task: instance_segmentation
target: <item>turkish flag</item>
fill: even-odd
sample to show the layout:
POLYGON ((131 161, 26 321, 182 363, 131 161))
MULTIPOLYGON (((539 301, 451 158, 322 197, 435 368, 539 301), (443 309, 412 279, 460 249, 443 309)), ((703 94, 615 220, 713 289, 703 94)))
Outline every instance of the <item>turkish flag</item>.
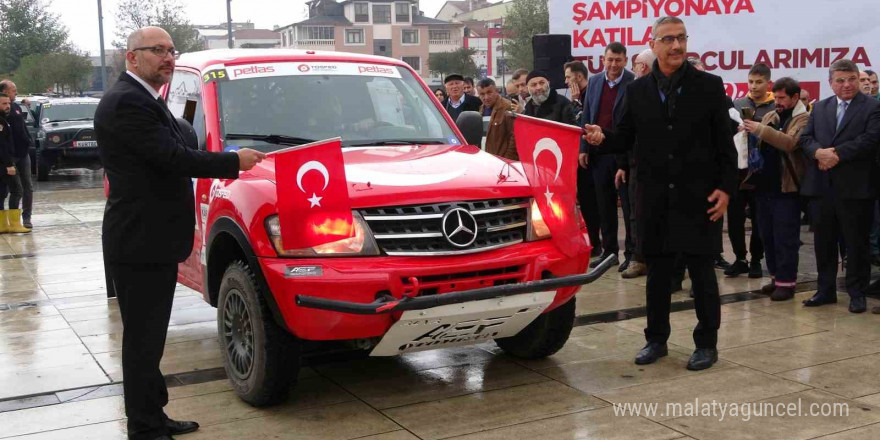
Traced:
POLYGON ((285 249, 303 249, 345 239, 354 235, 353 219, 349 200, 340 137, 281 150, 267 156, 274 159, 276 179, 277 203, 282 242, 285 249))
POLYGON ((581 134, 581 129, 577 127, 522 115, 516 115, 514 121, 514 133, 517 149, 523 168, 533 192, 537 206, 550 232, 554 243, 561 252, 571 257, 590 251, 587 241, 580 229, 576 205, 577 175, 577 164, 581 134))

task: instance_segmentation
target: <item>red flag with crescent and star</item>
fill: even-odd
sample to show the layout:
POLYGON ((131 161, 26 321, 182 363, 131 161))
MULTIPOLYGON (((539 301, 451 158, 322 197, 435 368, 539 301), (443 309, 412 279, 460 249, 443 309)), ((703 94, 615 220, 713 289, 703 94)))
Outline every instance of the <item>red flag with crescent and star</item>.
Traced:
POLYGON ((276 179, 277 206, 281 231, 282 243, 285 249, 303 249, 345 239, 354 235, 353 219, 349 200, 340 137, 281 150, 268 156, 274 158, 276 179))
POLYGON ((577 174, 577 165, 581 134, 581 129, 577 127, 522 115, 516 115, 514 121, 514 133, 518 153, 541 215, 549 230, 554 243, 561 252, 570 257, 590 251, 587 239, 580 229, 576 204, 577 174))

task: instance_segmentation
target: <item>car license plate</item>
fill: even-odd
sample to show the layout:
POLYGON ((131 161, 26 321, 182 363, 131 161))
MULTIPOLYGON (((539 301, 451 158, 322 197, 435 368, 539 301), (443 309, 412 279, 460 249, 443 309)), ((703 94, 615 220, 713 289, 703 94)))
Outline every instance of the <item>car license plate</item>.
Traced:
POLYGON ((98 142, 96 141, 74 141, 73 144, 74 147, 96 147, 98 146, 98 142))
POLYGON ((517 334, 541 314, 555 298, 556 291, 533 293, 441 306, 423 310, 405 311, 399 320, 388 331, 369 356, 392 356, 404 353, 480 343, 517 334))

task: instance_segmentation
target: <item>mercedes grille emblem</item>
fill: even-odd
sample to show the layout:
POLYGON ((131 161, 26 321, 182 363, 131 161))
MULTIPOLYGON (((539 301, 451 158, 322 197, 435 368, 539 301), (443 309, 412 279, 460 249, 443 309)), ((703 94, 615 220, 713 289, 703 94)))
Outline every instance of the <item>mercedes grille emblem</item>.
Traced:
POLYGON ((463 208, 457 207, 447 211, 442 220, 442 231, 448 242, 454 246, 460 248, 464 248, 473 244, 477 237, 477 222, 473 215, 467 210, 463 208))

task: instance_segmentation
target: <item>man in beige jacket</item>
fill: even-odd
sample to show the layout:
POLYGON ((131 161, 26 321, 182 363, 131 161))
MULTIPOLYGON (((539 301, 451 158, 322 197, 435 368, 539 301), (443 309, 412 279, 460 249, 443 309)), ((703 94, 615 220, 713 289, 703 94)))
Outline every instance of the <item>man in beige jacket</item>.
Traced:
POLYGON ((508 112, 515 108, 514 104, 499 95, 495 82, 490 78, 486 78, 479 81, 477 85, 478 96, 482 102, 479 112, 484 116, 491 116, 485 145, 487 152, 502 157, 513 160, 519 160, 513 130, 513 118, 508 112))
POLYGON ((758 227, 764 245, 767 268, 772 278, 771 283, 761 289, 765 293, 771 293, 771 299, 775 301, 789 300, 794 296, 797 274, 800 239, 800 204, 799 193, 805 170, 805 155, 798 145, 801 133, 809 121, 809 114, 800 99, 801 88, 796 80, 789 78, 781 78, 775 82, 772 89, 777 110, 767 113, 760 123, 749 120, 745 121, 741 129, 753 134, 760 138, 757 147, 764 159, 764 167, 751 178, 756 185, 758 227))

